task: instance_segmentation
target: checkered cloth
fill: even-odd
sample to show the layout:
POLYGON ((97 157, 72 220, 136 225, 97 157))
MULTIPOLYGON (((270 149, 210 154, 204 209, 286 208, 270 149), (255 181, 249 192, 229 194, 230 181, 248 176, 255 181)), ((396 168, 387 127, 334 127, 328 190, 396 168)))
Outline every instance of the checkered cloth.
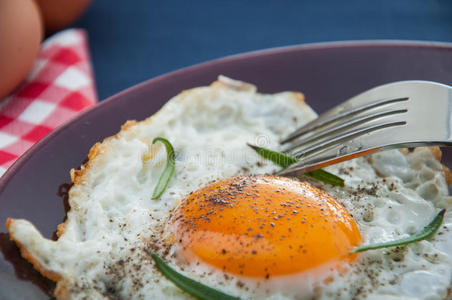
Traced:
POLYGON ((21 155, 34 144, 54 129, 67 121, 85 109, 95 104, 97 99, 88 51, 86 33, 79 29, 70 29, 61 32, 44 41, 39 54, 32 69, 20 87, 10 96, 0 101, 0 176, 21 155))

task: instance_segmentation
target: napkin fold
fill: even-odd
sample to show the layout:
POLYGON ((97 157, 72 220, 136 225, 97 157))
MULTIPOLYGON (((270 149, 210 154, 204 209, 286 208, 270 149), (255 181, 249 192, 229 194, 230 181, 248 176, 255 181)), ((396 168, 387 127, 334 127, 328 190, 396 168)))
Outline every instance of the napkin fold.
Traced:
POLYGON ((0 174, 1 176, 14 161, 33 145, 57 127, 96 103, 97 99, 90 59, 88 50, 87 35, 85 31, 80 29, 68 29, 54 35, 43 42, 40 51, 33 67, 20 87, 11 95, 0 101, 0 174))

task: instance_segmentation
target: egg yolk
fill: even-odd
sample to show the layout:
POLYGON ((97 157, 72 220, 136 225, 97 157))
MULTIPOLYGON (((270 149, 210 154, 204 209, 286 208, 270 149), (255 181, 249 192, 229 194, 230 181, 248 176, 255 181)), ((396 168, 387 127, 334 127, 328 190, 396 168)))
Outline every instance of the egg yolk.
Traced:
POLYGON ((351 263, 357 255, 350 255, 349 251, 361 242, 361 235, 354 220, 341 204, 326 193, 307 183, 291 179, 271 176, 253 176, 251 177, 238 177, 213 183, 189 195, 176 210, 173 216, 176 237, 181 246, 184 257, 189 260, 196 257, 202 261, 226 272, 252 277, 268 278, 272 276, 285 275, 309 271, 328 263, 333 263, 338 266, 346 261, 351 263))

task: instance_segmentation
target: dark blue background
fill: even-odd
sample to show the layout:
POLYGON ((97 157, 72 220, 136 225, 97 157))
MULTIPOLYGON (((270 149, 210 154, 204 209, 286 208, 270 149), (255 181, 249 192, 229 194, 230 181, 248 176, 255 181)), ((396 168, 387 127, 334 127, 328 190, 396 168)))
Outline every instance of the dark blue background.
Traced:
POLYGON ((209 0, 196 1, 178 0, 162 1, 140 0, 93 0, 91 7, 73 27, 87 28, 99 97, 103 99, 142 81, 179 68, 228 55, 265 48, 316 42, 346 40, 392 39, 443 41, 452 42, 452 0, 294 0, 290 1, 238 0, 209 0))

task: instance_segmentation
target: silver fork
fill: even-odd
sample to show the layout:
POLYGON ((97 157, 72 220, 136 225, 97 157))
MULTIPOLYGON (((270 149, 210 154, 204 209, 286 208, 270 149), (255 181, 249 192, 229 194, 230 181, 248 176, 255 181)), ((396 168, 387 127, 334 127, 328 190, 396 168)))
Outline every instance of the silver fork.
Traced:
POLYGON ((284 152, 298 158, 300 160, 278 174, 283 175, 297 175, 309 171, 385 149, 438 145, 443 146, 452 146, 452 87, 439 83, 427 81, 403 81, 386 84, 366 91, 350 99, 322 114, 318 118, 295 131, 280 142, 286 146, 284 152))

